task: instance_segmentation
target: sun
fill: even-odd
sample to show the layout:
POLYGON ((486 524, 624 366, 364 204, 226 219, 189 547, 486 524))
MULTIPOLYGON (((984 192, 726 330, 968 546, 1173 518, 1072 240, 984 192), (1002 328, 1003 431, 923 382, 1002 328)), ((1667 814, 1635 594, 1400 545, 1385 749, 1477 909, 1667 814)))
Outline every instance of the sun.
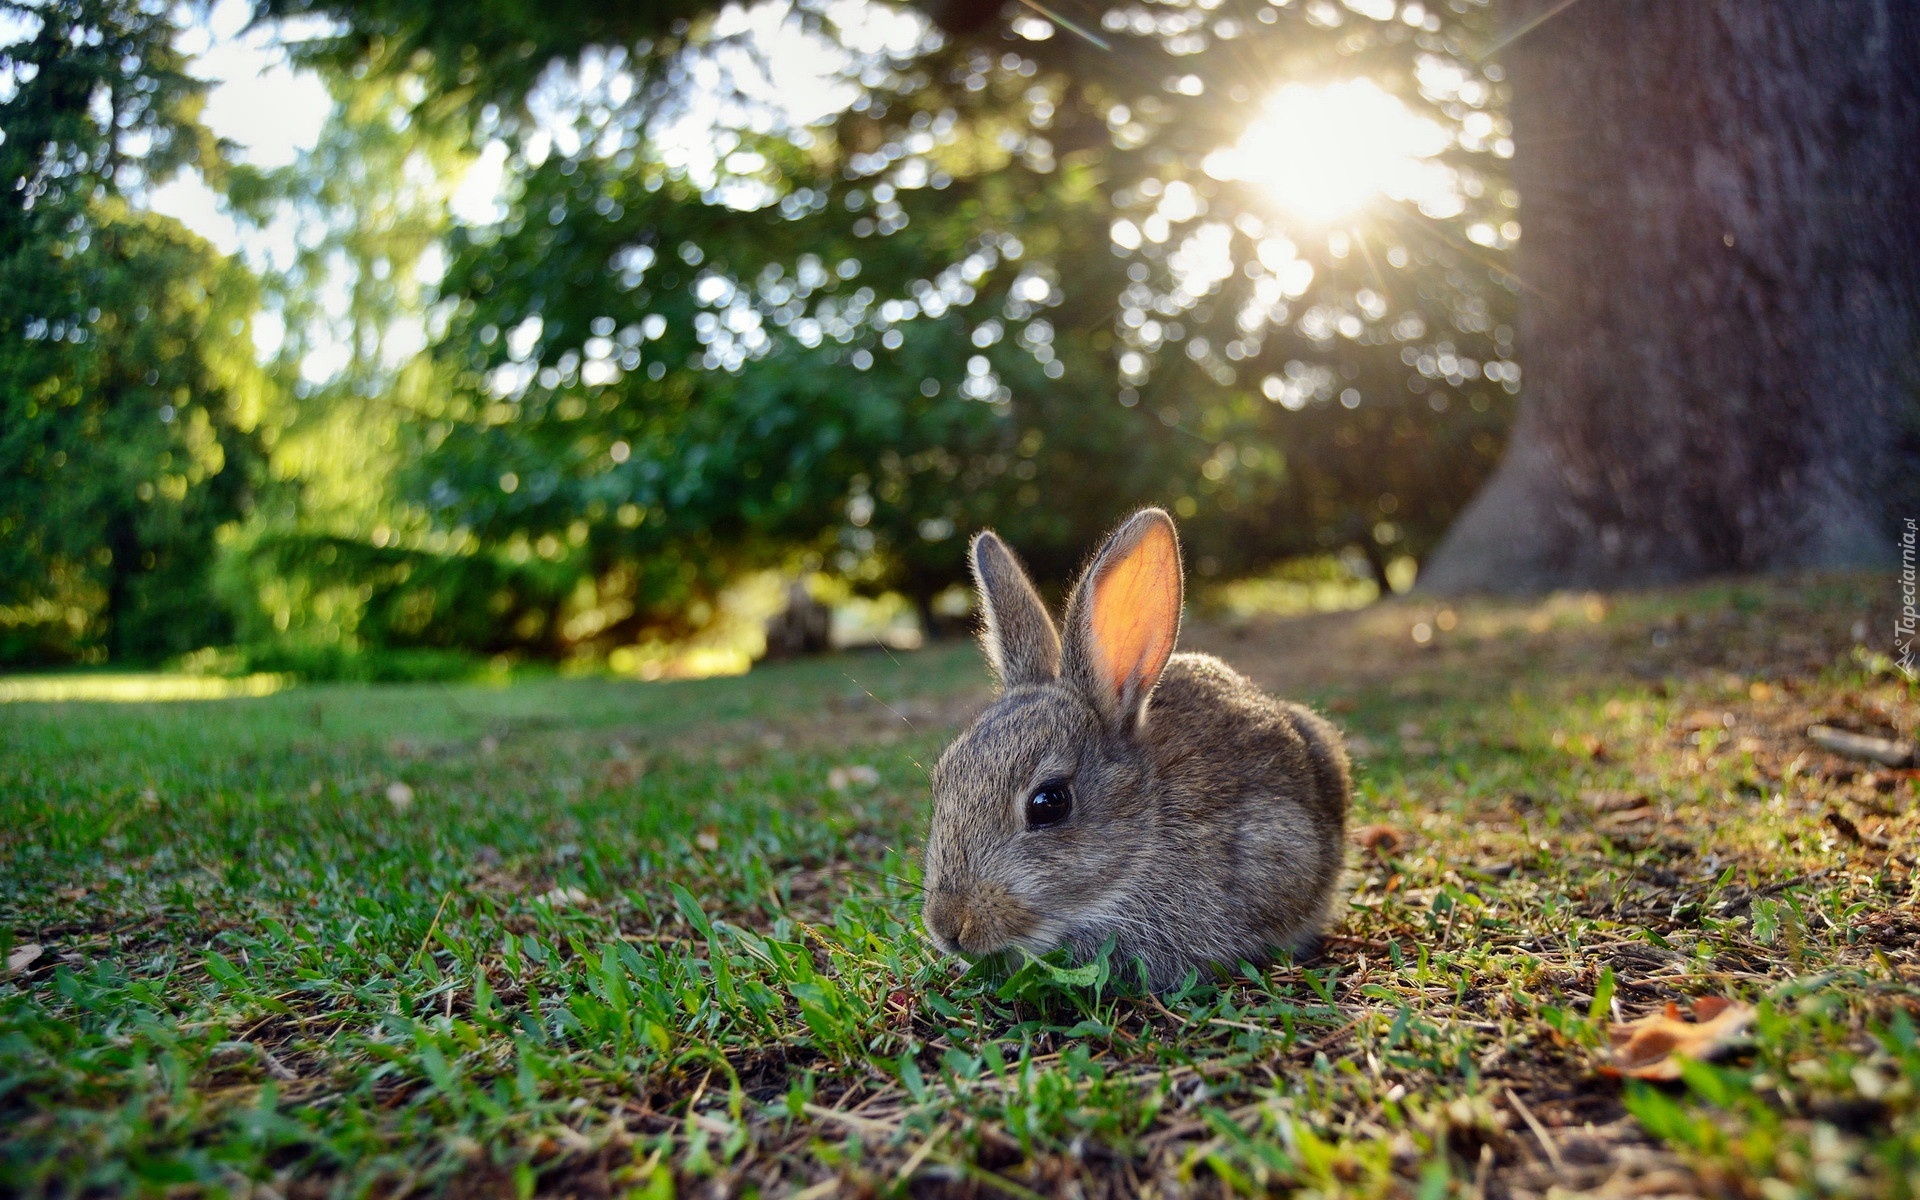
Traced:
POLYGON ((1271 94, 1236 143, 1211 153, 1202 168, 1217 180, 1246 182, 1259 188, 1278 207, 1300 218, 1325 224, 1354 214, 1378 197, 1412 202, 1434 215, 1448 207, 1456 192, 1452 171, 1433 160, 1452 140, 1442 125, 1413 113, 1401 101, 1365 78, 1322 85, 1289 84, 1271 94))

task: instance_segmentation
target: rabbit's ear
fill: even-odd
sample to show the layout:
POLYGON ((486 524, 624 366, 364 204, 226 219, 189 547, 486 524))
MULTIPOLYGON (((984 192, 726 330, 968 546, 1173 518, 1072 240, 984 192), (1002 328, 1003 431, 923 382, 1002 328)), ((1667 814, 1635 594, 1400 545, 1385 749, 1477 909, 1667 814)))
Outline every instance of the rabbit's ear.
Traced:
POLYGON ((1003 687, 1050 682, 1059 676, 1061 653, 1060 639, 1054 625, 1025 570, 1010 548, 994 533, 985 530, 975 537, 970 548, 970 560, 984 616, 981 640, 993 671, 1003 687))
POLYGON ((1103 716, 1118 729, 1131 730, 1144 718, 1147 703, 1173 651, 1179 630, 1183 593, 1182 569, 1177 535, 1171 518, 1161 509, 1149 508, 1134 515, 1111 536, 1073 591, 1067 611, 1066 669, 1069 677, 1087 693, 1103 716))

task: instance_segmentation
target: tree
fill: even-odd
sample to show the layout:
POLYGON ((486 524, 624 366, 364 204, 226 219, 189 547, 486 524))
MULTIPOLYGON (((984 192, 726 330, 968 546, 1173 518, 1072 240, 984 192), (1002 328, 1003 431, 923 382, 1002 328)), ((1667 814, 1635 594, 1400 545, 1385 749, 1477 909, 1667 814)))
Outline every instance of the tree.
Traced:
POLYGON ((1899 0, 1779 5, 1707 0, 1684 4, 1516 2, 1510 8, 1515 174, 1526 224, 1514 271, 1525 282, 1519 333, 1528 386, 1505 463, 1450 534, 1421 583, 1436 590, 1521 590, 1658 583, 1720 573, 1888 563, 1897 519, 1920 511, 1920 238, 1913 233, 1913 197, 1920 192, 1920 10, 1899 0))
POLYGON ((250 275, 172 220, 132 209, 124 198, 191 162, 216 172, 218 149, 198 120, 203 85, 189 77, 175 48, 172 5, 153 0, 66 0, 24 7, 8 0, 0 8, 23 31, 18 42, 0 49, 15 91, 0 111, 0 661, 26 662, 103 657, 149 660, 224 639, 228 631, 206 583, 217 531, 246 511, 259 452, 253 434, 262 398, 249 325, 255 294, 250 275))
MULTIPOLYGON (((1017 539, 1042 577, 1063 578, 1116 510, 1155 499, 1186 516, 1203 571, 1231 572, 1360 543, 1374 561, 1427 548, 1492 464, 1509 401, 1498 85, 1467 57, 1480 5, 1170 5, 1164 21, 1110 5, 849 58, 855 102, 825 128, 720 127, 712 180, 664 159, 654 137, 728 41, 710 5, 515 12, 507 25, 447 0, 271 0, 272 13, 323 12, 344 23, 328 54, 399 53, 437 82, 437 100, 472 107, 477 132, 508 141, 516 189, 505 221, 456 237, 445 295, 457 306, 439 352, 463 374, 467 406, 430 437, 410 486, 446 527, 620 584, 618 632, 668 612, 737 567, 816 554, 870 586, 898 587, 924 604, 961 576, 960 537, 987 523, 1017 539), (1382 202, 1361 223, 1295 228, 1254 190, 1202 169, 1278 82, 1365 73, 1448 127, 1480 121, 1441 157, 1462 185, 1459 205, 1437 216, 1382 202), (552 138, 526 121, 526 100, 539 82, 578 126, 552 138)), ((828 5, 800 3, 793 24, 850 43, 828 5)))
POLYGON ((508 648, 525 604, 498 603, 504 592, 532 593, 542 605, 571 590, 568 582, 532 586, 513 566, 466 554, 430 529, 427 515, 404 496, 396 477, 418 448, 423 426, 447 416, 449 385, 427 348, 437 315, 430 303, 444 237, 452 224, 447 201, 469 164, 463 131, 418 104, 420 81, 403 71, 334 71, 326 77, 334 105, 315 145, 282 169, 234 172, 228 192, 237 209, 261 229, 289 218, 301 231, 288 260, 264 270, 265 305, 286 331, 270 365, 276 383, 265 419, 270 441, 269 482, 250 519, 225 545, 217 584, 254 661, 266 666, 334 670, 365 647, 508 648))

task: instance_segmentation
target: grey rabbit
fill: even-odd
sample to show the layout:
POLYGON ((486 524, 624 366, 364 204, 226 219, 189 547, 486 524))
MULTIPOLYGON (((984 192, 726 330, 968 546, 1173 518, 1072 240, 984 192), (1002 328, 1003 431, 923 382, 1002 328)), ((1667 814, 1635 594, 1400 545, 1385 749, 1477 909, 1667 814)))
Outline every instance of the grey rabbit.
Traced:
POLYGON ((1166 512, 1150 507, 1134 514, 1112 534, 1069 594, 1061 637, 1019 560, 994 532, 981 532, 972 542, 970 560, 984 613, 983 648, 1001 688, 996 699, 942 755, 932 775, 934 805, 924 864, 924 925, 941 952, 978 956, 1017 947, 1039 955, 1065 945, 1082 960, 1112 937, 1119 957, 1143 961, 1151 988, 1175 987, 1192 967, 1264 960, 1276 949, 1299 950, 1314 942, 1329 915, 1343 869, 1345 820, 1351 793, 1348 758, 1338 730, 1304 707, 1274 700, 1217 658, 1175 651, 1184 588, 1177 532, 1166 512))

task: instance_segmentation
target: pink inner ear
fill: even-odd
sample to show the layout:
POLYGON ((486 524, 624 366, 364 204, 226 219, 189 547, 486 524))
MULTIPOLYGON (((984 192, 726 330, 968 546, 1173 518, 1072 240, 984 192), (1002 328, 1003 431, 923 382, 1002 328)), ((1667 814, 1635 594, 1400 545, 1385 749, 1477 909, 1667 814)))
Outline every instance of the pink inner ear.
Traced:
POLYGON ((1154 681, 1172 653, 1177 630, 1180 589, 1178 547, 1170 531, 1156 523, 1124 558, 1101 573, 1095 584, 1089 631, 1097 675, 1119 697, 1130 688, 1154 681))

